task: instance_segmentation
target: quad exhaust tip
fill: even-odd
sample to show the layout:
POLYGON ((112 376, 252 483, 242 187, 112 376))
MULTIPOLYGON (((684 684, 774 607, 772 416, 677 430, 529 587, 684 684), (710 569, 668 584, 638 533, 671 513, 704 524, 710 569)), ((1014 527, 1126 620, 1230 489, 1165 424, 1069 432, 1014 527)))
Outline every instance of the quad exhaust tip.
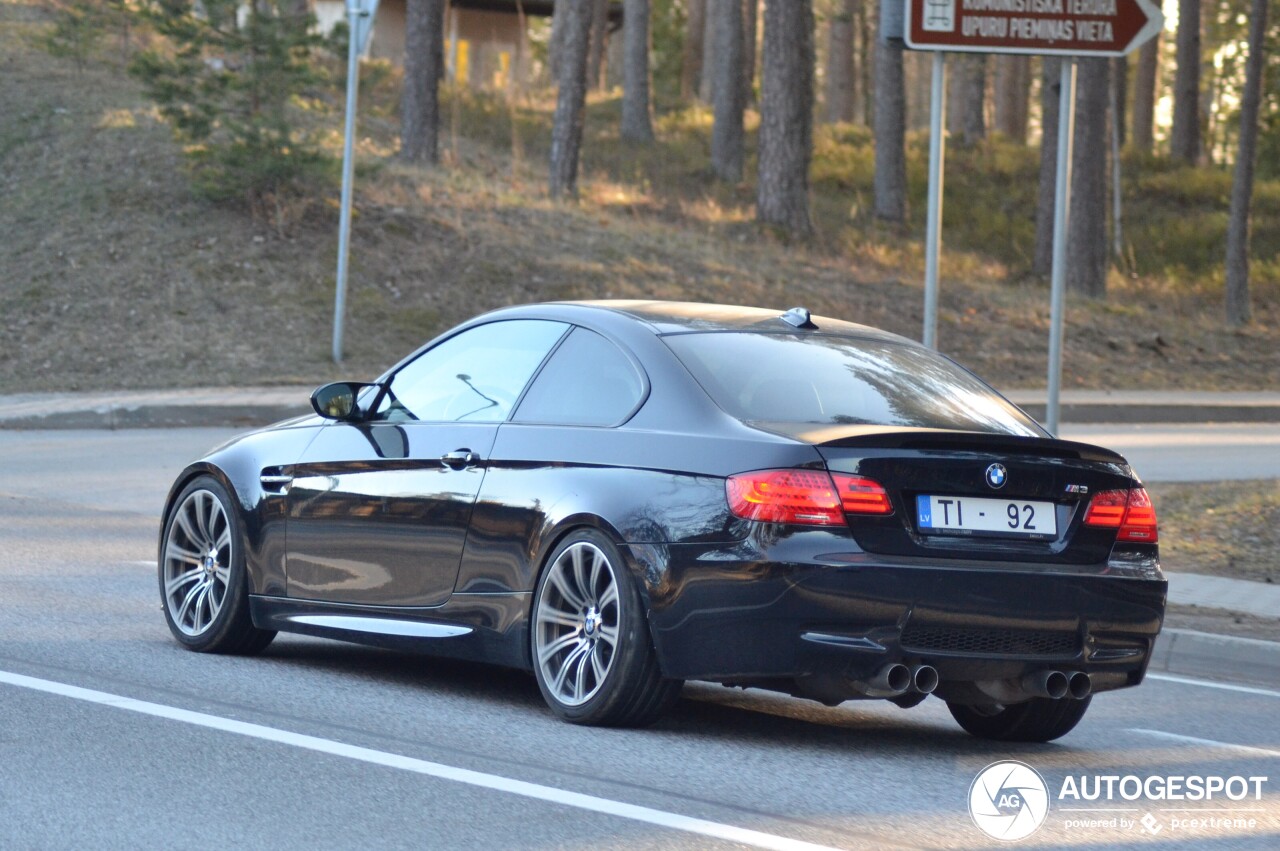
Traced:
POLYGON ((1034 696, 1054 699, 1061 699, 1069 693, 1070 683, 1068 676, 1060 671, 1044 670, 1028 674, 1022 678, 1023 689, 1034 696))
POLYGON ((1077 700, 1082 700, 1091 694, 1092 684, 1088 674, 1080 671, 1069 673, 1051 670, 1045 670, 1031 673, 1023 677, 1021 684, 1024 690, 1034 696, 1055 699, 1067 697, 1077 700))
POLYGON ((881 668, 873 678, 870 683, 873 688, 890 692, 895 695, 903 693, 911 687, 913 680, 911 670, 905 665, 898 663, 891 663, 881 668))
POLYGON ((939 684, 939 675, 936 669, 931 665, 923 664, 915 667, 911 672, 912 685, 917 692, 924 694, 931 694, 939 684))

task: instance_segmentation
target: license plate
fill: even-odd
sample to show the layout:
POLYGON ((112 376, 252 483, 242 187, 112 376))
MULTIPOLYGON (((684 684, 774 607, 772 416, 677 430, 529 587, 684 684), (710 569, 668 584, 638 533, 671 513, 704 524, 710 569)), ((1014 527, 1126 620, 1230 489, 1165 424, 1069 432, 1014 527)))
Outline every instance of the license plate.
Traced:
POLYGON ((1028 537, 1057 537, 1055 504, 1049 502, 950 496, 918 495, 917 500, 918 526, 921 532, 938 534, 987 535, 1001 534, 1028 537))

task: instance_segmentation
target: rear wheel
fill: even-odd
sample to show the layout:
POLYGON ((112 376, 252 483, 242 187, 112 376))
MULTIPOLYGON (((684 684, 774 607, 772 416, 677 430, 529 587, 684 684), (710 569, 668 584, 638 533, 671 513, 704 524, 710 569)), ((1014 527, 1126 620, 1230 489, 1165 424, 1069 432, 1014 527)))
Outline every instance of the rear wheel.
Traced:
POLYGON ((1091 696, 1081 700, 1038 698, 1007 706, 978 706, 947 702, 950 712, 963 729, 976 737, 998 741, 1045 742, 1059 738, 1072 730, 1082 718, 1091 702, 1091 696))
POLYGON ((211 476, 201 476, 183 488, 167 518, 159 564, 159 583, 166 620, 175 639, 189 649, 201 652, 253 654, 265 649, 277 633, 255 628, 250 617, 241 525, 228 490, 211 476))
POLYGON ((535 592, 531 627, 534 670, 542 695, 554 713, 568 722, 597 726, 645 726, 659 719, 678 699, 682 682, 662 678, 648 631, 642 601, 615 545, 604 535, 591 529, 571 533, 550 555, 535 592))

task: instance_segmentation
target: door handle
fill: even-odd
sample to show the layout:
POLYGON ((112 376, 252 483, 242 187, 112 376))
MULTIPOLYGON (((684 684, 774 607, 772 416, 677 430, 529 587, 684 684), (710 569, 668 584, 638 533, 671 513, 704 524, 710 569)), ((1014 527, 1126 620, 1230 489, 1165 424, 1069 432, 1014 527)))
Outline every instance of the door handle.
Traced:
POLYGON ((465 448, 452 451, 441 456, 441 461, 446 466, 458 470, 464 469, 474 465, 480 461, 479 456, 474 453, 470 450, 465 448))

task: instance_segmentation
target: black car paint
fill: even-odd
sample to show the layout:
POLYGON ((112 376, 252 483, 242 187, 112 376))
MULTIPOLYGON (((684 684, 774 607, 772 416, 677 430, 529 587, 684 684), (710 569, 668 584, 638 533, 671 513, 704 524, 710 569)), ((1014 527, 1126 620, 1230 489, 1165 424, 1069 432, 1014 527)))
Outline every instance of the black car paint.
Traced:
MULTIPOLYGON (((1110 532, 1085 530, 1098 538, 1087 558, 1054 558, 1054 542, 927 540, 905 528, 900 517, 851 520, 849 528, 817 528, 748 522, 731 516, 724 495, 724 477, 752 469, 807 467, 873 474, 885 466, 951 465, 959 489, 996 456, 1018 477, 1023 464, 1054 453, 1062 475, 1021 495, 1059 501, 1066 523, 1079 524, 1080 512, 1060 490, 1061 483, 1125 487, 1140 484, 1121 457, 1098 448, 1039 438, 980 438, 970 460, 947 456, 935 444, 878 441, 859 427, 821 429, 822 434, 739 422, 718 409, 661 340, 660 333, 733 328, 807 334, 763 313, 728 308, 720 314, 656 307, 567 304, 511 308, 478 318, 427 344, 378 380, 384 382, 422 350, 478 324, 510 318, 542 318, 580 325, 608 337, 642 367, 649 389, 637 412, 618 428, 568 427, 505 422, 451 447, 414 436, 434 424, 370 425, 304 417, 244 436, 190 466, 175 482, 165 513, 185 483, 202 472, 218 477, 238 499, 243 513, 253 618, 258 626, 530 668, 528 617, 538 570, 558 540, 576 527, 597 527, 618 542, 642 593, 663 672, 668 676, 762 685, 835 673, 859 676, 888 661, 929 661, 945 680, 1014 677, 1044 664, 1043 658, 922 651, 902 647, 898 638, 907 624, 1069 632, 1079 636, 1078 654, 1053 663, 1092 674, 1098 691, 1140 683, 1163 616, 1166 589, 1153 546, 1108 546, 1110 532), (422 491, 453 493, 445 514, 453 519, 429 588, 401 578, 370 594, 335 595, 333 582, 299 582, 295 528, 307 550, 352 559, 387 550, 387 533, 404 538, 394 549, 400 573, 409 577, 424 518, 441 516, 419 501, 401 517, 394 498, 317 485, 337 461, 370 476, 397 470, 404 484, 430 482, 422 491), (291 618, 317 611, 465 625, 470 634, 428 640, 303 624, 291 618), (469 470, 451 472, 436 453, 464 446, 480 456, 469 470), (461 475, 477 486, 473 505, 465 507, 471 487, 441 491, 440 480, 461 475), (297 488, 263 486, 263 475, 293 476, 297 488), (973 550, 956 559, 955 546, 973 550)), ((820 329, 898 340, 864 327, 818 319, 820 329)))

